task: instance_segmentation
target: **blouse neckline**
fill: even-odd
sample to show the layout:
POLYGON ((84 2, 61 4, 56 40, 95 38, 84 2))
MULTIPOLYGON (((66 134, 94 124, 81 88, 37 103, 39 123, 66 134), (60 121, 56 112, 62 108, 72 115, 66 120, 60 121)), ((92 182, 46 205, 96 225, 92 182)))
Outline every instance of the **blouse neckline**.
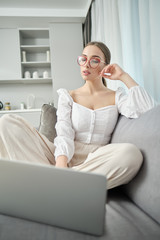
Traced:
POLYGON ((104 107, 101 107, 96 109, 92 109, 84 106, 74 101, 73 99, 67 90, 68 89, 60 89, 64 91, 72 102, 73 103, 83 108, 89 110, 87 111, 91 111, 94 112, 100 110, 98 111, 103 110, 110 108, 114 108, 117 107, 115 103, 115 105, 108 105, 104 107))
POLYGON ((80 104, 74 101, 72 97, 71 96, 67 90, 67 92, 68 94, 72 100, 73 103, 77 105, 90 111, 96 111, 105 109, 110 107, 114 107, 117 105, 108 105, 104 107, 101 107, 96 109, 92 109, 82 105, 83 104, 80 104))
MULTIPOLYGON (((93 111, 104 110, 108 108, 116 107, 116 105, 110 105, 103 107, 98 108, 96 109, 92 109, 84 106, 74 101, 72 102, 77 105, 90 111, 93 111)), ((72 100, 73 100, 73 99, 72 98, 72 100)))

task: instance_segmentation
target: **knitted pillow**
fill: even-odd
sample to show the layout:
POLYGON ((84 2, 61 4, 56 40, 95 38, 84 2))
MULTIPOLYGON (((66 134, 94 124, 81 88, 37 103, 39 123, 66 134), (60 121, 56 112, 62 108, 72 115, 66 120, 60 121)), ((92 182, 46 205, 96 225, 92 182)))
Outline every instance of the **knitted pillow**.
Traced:
POLYGON ((39 128, 39 132, 44 135, 52 142, 53 142, 56 135, 55 125, 57 120, 56 112, 56 108, 53 106, 48 104, 44 104, 42 107, 41 111, 40 124, 39 128))

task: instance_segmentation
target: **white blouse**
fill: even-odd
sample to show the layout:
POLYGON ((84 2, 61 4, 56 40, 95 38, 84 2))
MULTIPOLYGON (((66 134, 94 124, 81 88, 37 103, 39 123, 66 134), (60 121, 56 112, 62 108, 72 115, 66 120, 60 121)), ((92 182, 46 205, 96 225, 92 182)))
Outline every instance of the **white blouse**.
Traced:
POLYGON ((104 145, 109 143, 113 131, 117 122, 119 113, 129 118, 137 118, 143 113, 155 106, 155 102, 143 88, 139 86, 135 86, 130 88, 127 95, 122 88, 118 88, 115 95, 115 105, 111 105, 94 110, 92 110, 79 104, 74 102, 72 98, 67 90, 62 88, 57 91, 59 95, 58 107, 57 112, 57 121, 56 126, 57 136, 54 141, 56 147, 55 154, 55 160, 58 156, 63 155, 67 156, 69 162, 73 156, 74 152, 74 141, 82 142, 88 144, 97 144, 104 145))

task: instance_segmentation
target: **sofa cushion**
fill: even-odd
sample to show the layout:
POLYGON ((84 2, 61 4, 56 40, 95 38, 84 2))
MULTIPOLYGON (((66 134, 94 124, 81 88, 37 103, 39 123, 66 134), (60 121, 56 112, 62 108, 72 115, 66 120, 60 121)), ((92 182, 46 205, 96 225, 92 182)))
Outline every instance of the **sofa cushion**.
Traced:
POLYGON ((42 107, 41 111, 40 124, 39 128, 39 132, 44 135, 45 135, 52 143, 54 139, 56 135, 56 133, 55 126, 57 118, 56 115, 56 108, 53 106, 48 104, 44 104, 42 107))
POLYGON ((0 240, 12 240, 14 239, 19 240, 54 240, 52 239, 61 240, 63 239, 70 240, 68 239, 81 240, 133 240, 137 239, 144 240, 160 240, 160 226, 152 219, 146 214, 142 211, 126 197, 120 193, 116 191, 109 193, 109 198, 108 203, 106 206, 106 215, 104 232, 103 236, 99 237, 56 227, 38 223, 29 221, 22 219, 7 216, 3 215, 0 215, 0 240))
POLYGON ((111 143, 123 143, 127 142, 135 144, 141 151, 144 157, 144 161, 141 169, 137 176, 128 184, 124 188, 126 193, 133 201, 158 222, 160 223, 160 105, 147 112, 137 119, 128 119, 122 115, 118 122, 112 137, 111 143))

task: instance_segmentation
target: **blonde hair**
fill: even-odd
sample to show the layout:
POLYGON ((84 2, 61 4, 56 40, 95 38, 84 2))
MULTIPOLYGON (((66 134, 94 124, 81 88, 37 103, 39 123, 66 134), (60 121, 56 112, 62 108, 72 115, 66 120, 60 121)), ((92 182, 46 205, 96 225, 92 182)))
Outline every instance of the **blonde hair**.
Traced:
MULTIPOLYGON (((88 43, 87 43, 85 47, 90 46, 96 46, 103 52, 105 59, 106 66, 108 64, 110 64, 111 56, 110 50, 109 49, 103 42, 93 41, 88 43)), ((107 84, 105 78, 102 77, 102 81, 105 87, 106 86, 107 88, 107 84)))

